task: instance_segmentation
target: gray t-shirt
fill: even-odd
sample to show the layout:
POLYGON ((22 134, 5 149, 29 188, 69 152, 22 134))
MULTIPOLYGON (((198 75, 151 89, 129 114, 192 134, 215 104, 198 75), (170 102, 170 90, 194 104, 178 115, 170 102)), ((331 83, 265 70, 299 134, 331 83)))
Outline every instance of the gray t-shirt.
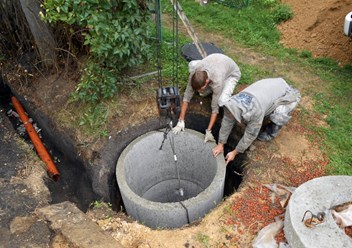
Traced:
POLYGON ((280 104, 288 104, 299 101, 300 95, 297 90, 292 90, 292 87, 288 85, 284 79, 280 78, 268 78, 256 82, 249 86, 239 93, 231 97, 225 105, 225 111, 219 134, 219 142, 225 144, 232 129, 236 121, 240 123, 244 123, 246 126, 244 134, 235 148, 238 152, 243 153, 252 143, 257 137, 262 125, 264 117, 268 115, 276 109, 280 104))
POLYGON ((196 71, 206 71, 211 82, 208 86, 210 87, 213 93, 211 107, 213 113, 218 113, 219 106, 218 105, 218 100, 223 90, 226 79, 233 77, 235 82, 239 80, 241 76, 240 70, 237 64, 229 57, 223 54, 218 53, 214 53, 209 55, 202 60, 192 61, 189 64, 189 77, 187 86, 184 94, 183 101, 190 102, 191 98, 193 97, 194 91, 191 85, 191 79, 193 75, 196 71))

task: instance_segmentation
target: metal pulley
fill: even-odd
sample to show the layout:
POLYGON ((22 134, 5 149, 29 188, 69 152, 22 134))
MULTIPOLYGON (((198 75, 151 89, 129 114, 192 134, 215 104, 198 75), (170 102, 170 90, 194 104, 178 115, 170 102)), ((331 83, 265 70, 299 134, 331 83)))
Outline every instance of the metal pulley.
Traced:
POLYGON ((167 116, 172 113, 177 115, 180 111, 181 101, 181 96, 179 90, 177 86, 169 86, 167 87, 161 87, 157 89, 157 103, 159 111, 159 115, 162 116, 167 116))

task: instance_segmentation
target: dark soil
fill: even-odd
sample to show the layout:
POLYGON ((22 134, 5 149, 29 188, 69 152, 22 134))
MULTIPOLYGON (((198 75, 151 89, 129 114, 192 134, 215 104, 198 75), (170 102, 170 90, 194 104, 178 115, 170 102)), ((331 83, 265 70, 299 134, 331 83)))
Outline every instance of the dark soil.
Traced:
POLYGON ((0 247, 48 247, 52 234, 45 222, 39 221, 32 214, 35 208, 48 204, 49 198, 49 193, 42 182, 45 172, 42 168, 42 163, 35 157, 27 155, 32 153, 29 147, 25 144, 19 145, 22 141, 14 131, 12 125, 3 111, 0 111, 0 145, 1 149, 0 156, 0 192, 0 247))

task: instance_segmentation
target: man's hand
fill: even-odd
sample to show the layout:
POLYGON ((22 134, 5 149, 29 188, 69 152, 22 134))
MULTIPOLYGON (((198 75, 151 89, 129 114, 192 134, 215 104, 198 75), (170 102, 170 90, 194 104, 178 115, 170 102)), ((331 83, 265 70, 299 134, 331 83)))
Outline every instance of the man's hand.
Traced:
POLYGON ((185 124, 184 120, 178 120, 178 122, 176 126, 172 129, 173 133, 176 134, 180 133, 180 132, 185 130, 185 124))
POLYGON ((227 154, 225 159, 226 161, 226 165, 233 160, 234 160, 234 159, 238 153, 236 149, 234 149, 234 150, 228 153, 227 154))
POLYGON ((223 153, 224 149, 224 144, 219 143, 219 144, 212 149, 213 156, 215 157, 221 153, 223 153))
POLYGON ((211 142, 215 142, 214 136, 213 135, 211 131, 211 130, 206 129, 205 137, 204 142, 205 143, 209 141, 211 142))

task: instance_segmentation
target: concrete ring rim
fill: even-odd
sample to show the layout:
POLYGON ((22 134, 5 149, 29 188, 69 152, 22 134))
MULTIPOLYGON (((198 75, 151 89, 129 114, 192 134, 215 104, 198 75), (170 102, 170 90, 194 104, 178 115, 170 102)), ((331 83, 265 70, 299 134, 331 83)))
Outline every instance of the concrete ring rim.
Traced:
MULTIPOLYGON (((144 199, 133 191, 128 185, 125 179, 124 166, 120 165, 122 164, 128 152, 126 148, 135 144, 142 140, 145 136, 149 134, 158 133, 163 132, 159 130, 154 130, 146 133, 138 137, 131 142, 123 151, 119 157, 116 166, 116 172, 115 174, 121 193, 128 194, 136 203, 144 206, 144 207, 148 206, 148 209, 156 210, 161 207, 164 209, 171 210, 175 208, 183 208, 179 202, 168 203, 164 203, 156 202, 144 199)), ((225 160, 223 156, 217 156, 216 160, 219 166, 213 179, 210 185, 199 194, 195 197, 190 198, 181 202, 185 205, 191 205, 197 202, 201 199, 205 198, 216 190, 214 187, 218 185, 218 181, 222 179, 226 173, 226 169, 225 160)), ((202 134, 196 131, 189 129, 185 129, 185 131, 199 137, 199 138, 203 139, 202 134)), ((209 142, 205 144, 211 148, 215 146, 215 143, 209 143, 209 142)))

